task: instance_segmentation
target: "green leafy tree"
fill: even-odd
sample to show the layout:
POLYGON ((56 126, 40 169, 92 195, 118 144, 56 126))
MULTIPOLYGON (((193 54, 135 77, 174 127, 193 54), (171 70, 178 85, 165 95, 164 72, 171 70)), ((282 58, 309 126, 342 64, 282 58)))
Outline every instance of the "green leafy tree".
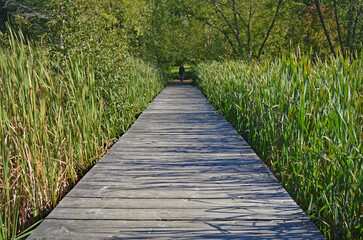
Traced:
POLYGON ((5 32, 6 30, 6 22, 9 20, 13 28, 21 29, 23 33, 26 37, 36 41, 44 40, 51 44, 57 37, 57 15, 59 11, 60 1, 58 0, 21 0, 17 1, 9 0, 2 0, 0 7, 0 31, 5 32))
POLYGON ((280 13, 281 8, 283 4, 283 0, 275 1, 263 0, 265 1, 256 1, 252 0, 248 1, 207 0, 203 1, 190 0, 186 1, 179 1, 179 3, 182 7, 182 9, 192 17, 216 29, 225 37, 225 41, 229 44, 234 54, 237 56, 248 58, 253 57, 259 58, 260 57, 274 27, 277 19, 280 13), (254 29, 259 29, 258 33, 254 29))
POLYGON ((162 66, 167 69, 180 63, 193 64, 205 60, 216 60, 227 57, 230 53, 230 47, 222 35, 207 23, 191 17, 187 11, 185 11, 179 1, 170 1, 161 0, 153 2, 152 27, 147 41, 148 49, 162 66))

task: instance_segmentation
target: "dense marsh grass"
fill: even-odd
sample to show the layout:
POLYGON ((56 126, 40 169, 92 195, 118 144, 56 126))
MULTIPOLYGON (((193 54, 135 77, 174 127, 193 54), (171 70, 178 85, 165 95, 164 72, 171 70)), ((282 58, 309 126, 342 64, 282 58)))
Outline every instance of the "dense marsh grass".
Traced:
POLYGON ((245 138, 264 161, 268 164, 290 194, 311 218, 328 239, 362 239, 363 233, 363 138, 363 75, 362 57, 353 61, 341 58, 324 62, 318 60, 314 62, 307 56, 289 55, 271 62, 233 62, 202 64, 197 67, 198 78, 197 85, 212 103, 236 128, 245 138))
POLYGON ((71 53, 61 57, 50 57, 47 50, 25 43, 23 38, 11 34, 8 48, 0 48, 0 146, 1 150, 0 161, 0 239, 12 239, 16 237, 36 219, 40 219, 59 202, 61 198, 92 165, 94 165, 112 141, 129 127, 138 115, 164 86, 161 74, 154 68, 139 60, 129 57, 124 63, 121 72, 116 71, 107 79, 95 79, 95 73, 91 62, 81 55, 71 53))

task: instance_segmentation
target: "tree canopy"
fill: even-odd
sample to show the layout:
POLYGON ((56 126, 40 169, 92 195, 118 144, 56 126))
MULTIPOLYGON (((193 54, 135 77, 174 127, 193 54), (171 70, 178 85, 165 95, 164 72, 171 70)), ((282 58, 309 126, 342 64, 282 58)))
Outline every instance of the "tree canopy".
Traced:
POLYGON ((363 35, 363 3, 359 0, 245 0, 241 1, 231 0, 109 0, 102 1, 88 0, 18 0, 2 0, 0 8, 0 35, 2 43, 6 42, 6 22, 10 22, 13 27, 22 29, 25 36, 34 41, 43 43, 58 51, 64 51, 77 49, 88 52, 97 58, 97 51, 110 51, 110 56, 116 48, 118 53, 130 54, 144 59, 156 62, 163 66, 168 67, 184 62, 193 64, 201 61, 237 58, 249 59, 270 58, 286 52, 298 50, 312 53, 321 58, 335 54, 339 51, 343 53, 361 52, 363 35))

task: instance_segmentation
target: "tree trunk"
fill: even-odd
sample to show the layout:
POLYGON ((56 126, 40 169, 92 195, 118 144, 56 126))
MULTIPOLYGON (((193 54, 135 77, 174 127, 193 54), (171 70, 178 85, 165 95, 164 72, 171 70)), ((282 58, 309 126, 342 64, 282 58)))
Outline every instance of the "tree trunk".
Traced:
POLYGON ((257 58, 257 60, 260 58, 262 51, 265 46, 266 43, 273 28, 279 12, 280 7, 283 1, 284 0, 279 0, 275 15, 269 29, 263 42, 261 45, 257 58))
POLYGON ((222 33, 226 38, 231 47, 234 54, 237 54, 237 52, 235 48, 234 44, 228 33, 223 29, 217 27, 208 21, 208 20, 198 17, 187 5, 183 4, 184 7, 186 12, 188 13, 193 17, 198 20, 203 22, 208 25, 208 26, 213 27, 222 33))
POLYGON ((351 52, 352 49, 351 46, 352 27, 353 25, 353 6, 350 6, 349 10, 349 14, 350 12, 351 14, 350 13, 348 18, 347 33, 346 42, 347 48, 349 48, 351 52))
POLYGON ((340 44, 341 50, 342 53, 344 58, 346 57, 345 54, 344 46, 342 41, 342 37, 340 27, 338 13, 337 9, 336 0, 334 0, 334 11, 336 22, 338 35, 340 44))
POLYGON ((353 28, 352 41, 352 45, 354 44, 356 32, 357 27, 359 18, 361 13, 362 13, 362 7, 360 7, 357 13, 357 16, 355 20, 353 28))
POLYGON ((240 41, 240 32, 238 22, 236 7, 235 0, 231 1, 233 2, 233 12, 235 24, 236 32, 236 38, 239 44, 239 47, 238 50, 240 54, 242 51, 241 46, 242 48, 242 45, 240 41))
POLYGON ((240 39, 238 35, 236 30, 233 27, 225 15, 215 2, 213 2, 213 4, 215 7, 217 11, 222 17, 225 21, 235 37, 238 44, 238 49, 241 50, 242 48, 242 44, 240 39))
POLYGON ((332 53, 336 59, 336 54, 333 46, 328 32, 326 28, 325 24, 321 11, 319 3, 319 0, 314 0, 315 4, 317 8, 318 14, 323 28, 328 42, 332 53))
POLYGON ((226 31, 221 31, 225 36, 227 40, 231 47, 234 54, 237 54, 237 52, 233 43, 233 42, 226 31))
POLYGON ((252 54, 251 49, 251 32, 252 16, 253 18, 252 11, 252 2, 250 2, 249 20, 247 28, 248 34, 248 54, 251 59, 252 54))

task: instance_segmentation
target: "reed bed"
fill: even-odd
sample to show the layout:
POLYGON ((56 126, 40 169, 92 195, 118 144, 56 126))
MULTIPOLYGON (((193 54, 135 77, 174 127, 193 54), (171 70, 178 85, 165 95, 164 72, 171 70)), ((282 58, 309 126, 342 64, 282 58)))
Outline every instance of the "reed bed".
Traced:
POLYGON ((329 239, 363 239, 363 164, 362 150, 363 126, 363 105, 362 56, 356 60, 352 60, 340 58, 327 61, 313 60, 308 56, 290 54, 270 62, 232 62, 200 64, 197 69, 198 76, 197 85, 210 101, 236 128, 271 169, 290 194, 315 223, 324 235, 329 239))
POLYGON ((141 61, 130 57, 124 63, 124 67, 115 66, 115 71, 108 79, 96 78, 91 61, 81 55, 71 53, 62 57, 50 57, 50 52, 43 48, 30 45, 24 42, 23 38, 10 33, 9 47, 0 49, 0 215, 0 239, 12 239, 24 237, 28 232, 24 230, 43 217, 59 202, 61 198, 100 157, 117 135, 121 135, 130 126, 137 116, 163 87, 162 77, 157 70, 141 61))

